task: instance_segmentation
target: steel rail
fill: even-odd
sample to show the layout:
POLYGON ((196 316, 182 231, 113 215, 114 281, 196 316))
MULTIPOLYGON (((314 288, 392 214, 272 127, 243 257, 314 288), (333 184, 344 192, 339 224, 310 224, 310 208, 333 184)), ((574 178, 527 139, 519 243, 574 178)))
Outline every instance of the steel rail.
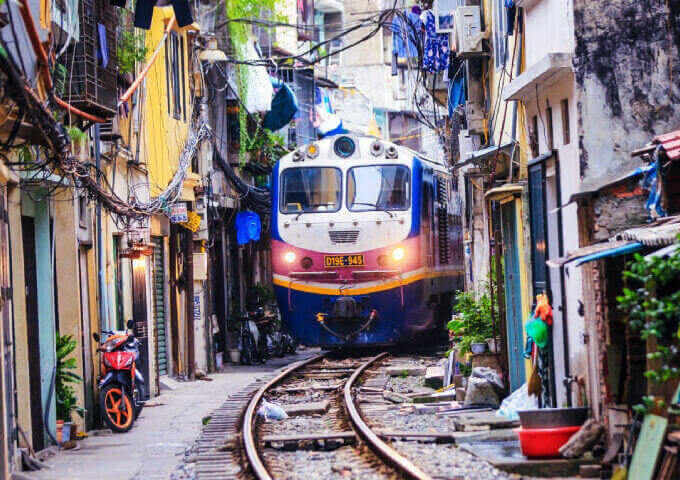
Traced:
POLYGON ((242 426, 242 434, 244 447, 247 459, 256 477, 260 480, 274 480, 263 463, 258 453, 254 438, 253 426, 256 410, 265 392, 284 380, 294 372, 300 368, 323 358, 328 355, 328 352, 324 352, 297 363, 278 374, 271 380, 257 391, 250 401, 244 414, 242 426))
POLYGON ((349 415, 353 428, 375 454, 394 467, 407 478, 414 480, 433 480, 432 478, 403 456, 380 439, 365 422, 354 402, 351 390, 352 386, 367 367, 387 355, 390 352, 384 352, 372 358, 357 368, 344 385, 344 396, 345 406, 349 415))

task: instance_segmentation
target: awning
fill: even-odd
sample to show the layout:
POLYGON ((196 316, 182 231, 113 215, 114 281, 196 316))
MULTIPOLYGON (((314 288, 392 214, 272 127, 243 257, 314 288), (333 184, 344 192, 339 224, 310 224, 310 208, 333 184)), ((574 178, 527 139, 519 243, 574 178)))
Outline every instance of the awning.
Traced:
POLYGON ((652 153, 659 144, 662 148, 669 160, 676 160, 680 159, 680 130, 675 131, 653 137, 652 141, 645 146, 630 153, 634 157, 647 153, 652 153))
MULTIPOLYGON (((581 260, 587 257, 591 257, 595 255, 601 255, 598 257, 590 259, 592 260, 617 254, 620 250, 618 249, 623 249, 626 254, 625 249, 631 245, 638 244, 640 249, 641 245, 640 243, 628 241, 606 241, 587 246, 576 250, 571 251, 565 256, 553 259, 547 260, 546 263, 549 267, 560 267, 565 264, 576 260, 581 260)), ((583 261, 579 261, 578 265, 585 262, 583 261)))
POLYGON ((648 247, 675 246, 675 240, 680 233, 680 214, 669 217, 665 217, 647 225, 632 228, 616 234, 608 241, 597 243, 569 252, 566 256, 554 259, 547 260, 546 264, 551 267, 558 267, 575 260, 577 265, 602 258, 630 253, 648 247))
POLYGON ((680 215, 671 216, 662 218, 650 224, 632 228, 616 234, 613 238, 619 240, 637 241, 648 247, 658 247, 673 244, 680 233, 680 215))
POLYGON ((497 200, 509 196, 517 194, 521 194, 523 188, 522 185, 516 184, 510 184, 502 186, 493 188, 487 191, 484 195, 487 200, 497 200))
POLYGON ((454 165, 452 169, 457 169, 470 164, 479 164, 495 155, 498 150, 500 155, 502 154, 508 157, 512 154, 512 151, 516 144, 516 142, 511 140, 498 146, 490 146, 473 152, 464 160, 454 165))

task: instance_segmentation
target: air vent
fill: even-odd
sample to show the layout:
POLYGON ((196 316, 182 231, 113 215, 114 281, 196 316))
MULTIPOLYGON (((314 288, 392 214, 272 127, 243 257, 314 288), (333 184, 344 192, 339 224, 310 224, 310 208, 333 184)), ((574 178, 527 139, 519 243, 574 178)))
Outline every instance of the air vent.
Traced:
POLYGON ((331 243, 336 244, 351 244, 356 243, 359 235, 359 230, 339 230, 337 231, 329 231, 329 236, 331 243))

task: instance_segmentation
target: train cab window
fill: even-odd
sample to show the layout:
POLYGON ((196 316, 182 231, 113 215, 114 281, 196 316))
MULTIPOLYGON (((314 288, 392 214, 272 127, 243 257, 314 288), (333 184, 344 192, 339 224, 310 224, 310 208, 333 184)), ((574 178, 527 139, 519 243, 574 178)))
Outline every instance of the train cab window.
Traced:
POLYGON ((336 212, 340 209, 342 192, 342 175, 340 169, 329 167, 303 167, 301 168, 290 168, 283 171, 281 178, 280 200, 282 213, 319 212, 336 212))
POLYGON ((372 166, 353 167, 349 170, 347 184, 347 206, 350 211, 395 210, 407 210, 410 205, 410 171, 407 167, 398 165, 376 165, 372 166))

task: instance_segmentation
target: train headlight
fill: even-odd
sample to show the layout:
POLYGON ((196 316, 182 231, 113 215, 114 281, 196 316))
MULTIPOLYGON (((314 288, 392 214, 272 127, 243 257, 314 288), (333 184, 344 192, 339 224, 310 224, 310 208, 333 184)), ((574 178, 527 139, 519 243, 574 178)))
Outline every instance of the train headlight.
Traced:
POLYGON ((284 254, 284 259, 287 263, 291 263, 295 261, 296 257, 295 253, 291 251, 289 251, 284 254))
POLYGON ((405 254, 405 250, 401 247, 398 247, 393 250, 392 255, 392 256, 395 261, 400 261, 404 258, 405 254))

